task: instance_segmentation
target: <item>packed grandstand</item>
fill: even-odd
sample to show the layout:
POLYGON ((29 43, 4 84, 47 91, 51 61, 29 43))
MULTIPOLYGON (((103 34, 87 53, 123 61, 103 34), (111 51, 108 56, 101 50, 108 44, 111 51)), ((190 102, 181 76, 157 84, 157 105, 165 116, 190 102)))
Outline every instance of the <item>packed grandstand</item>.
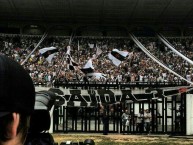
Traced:
MULTIPOLYGON (((128 37, 74 37, 70 45, 70 51, 69 46, 70 37, 52 36, 47 36, 38 46, 34 53, 30 54, 41 40, 41 36, 32 35, 17 35, 1 34, 0 39, 0 52, 11 57, 21 64, 25 61, 26 57, 29 57, 23 66, 29 73, 35 84, 49 84, 57 80, 61 82, 70 82, 72 81, 85 82, 85 75, 87 81, 104 82, 120 82, 124 83, 133 82, 185 82, 182 79, 165 69, 150 58, 128 37), (109 59, 108 55, 113 49, 128 52, 128 54, 118 67, 109 59), (92 62, 93 72, 103 74, 103 77, 89 77, 81 70, 91 58, 92 62), (45 57, 38 51, 43 48, 48 48, 52 46, 56 48, 58 51, 49 63, 45 57), (72 69, 69 68, 68 57, 69 53, 71 58, 77 65, 72 69)), ((193 74, 192 65, 172 51, 166 46, 156 37, 140 37, 139 40, 146 48, 149 51, 155 56, 166 66, 189 81, 192 81, 193 74)), ((188 58, 192 60, 193 52, 192 38, 188 37, 178 37, 174 38, 167 38, 169 42, 173 45, 176 50, 188 58)))

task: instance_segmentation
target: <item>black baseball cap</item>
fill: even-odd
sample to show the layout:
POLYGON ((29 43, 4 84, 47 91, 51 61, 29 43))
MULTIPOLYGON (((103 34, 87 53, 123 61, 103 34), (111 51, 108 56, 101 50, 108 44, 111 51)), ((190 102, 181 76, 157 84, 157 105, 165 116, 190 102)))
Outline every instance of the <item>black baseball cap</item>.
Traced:
POLYGON ((12 112, 23 113, 27 115, 31 115, 34 110, 35 98, 35 90, 32 79, 31 78, 27 72, 22 66, 12 59, 2 54, 0 54, 0 117, 4 116, 12 112))

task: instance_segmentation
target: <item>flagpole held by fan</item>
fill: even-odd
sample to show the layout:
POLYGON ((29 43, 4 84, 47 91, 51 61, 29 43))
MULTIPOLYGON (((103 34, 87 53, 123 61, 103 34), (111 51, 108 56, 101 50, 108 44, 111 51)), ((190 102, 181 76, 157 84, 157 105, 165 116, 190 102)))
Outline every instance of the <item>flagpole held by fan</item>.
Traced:
MULTIPOLYGON (((70 52, 70 47, 75 35, 75 31, 73 31, 70 37, 69 43, 68 48, 69 46, 69 50, 70 52)), ((57 71, 56 75, 53 79, 53 82, 52 83, 56 82, 54 81, 57 80, 60 73, 62 67, 59 67, 58 71, 57 71)), ((62 59, 61 64, 65 64, 64 63, 66 56, 65 54, 62 59)))
POLYGON ((47 36, 48 35, 48 31, 46 31, 41 38, 39 42, 31 52, 25 59, 21 64, 21 65, 25 65, 24 64, 29 58, 36 50, 43 41, 47 36))

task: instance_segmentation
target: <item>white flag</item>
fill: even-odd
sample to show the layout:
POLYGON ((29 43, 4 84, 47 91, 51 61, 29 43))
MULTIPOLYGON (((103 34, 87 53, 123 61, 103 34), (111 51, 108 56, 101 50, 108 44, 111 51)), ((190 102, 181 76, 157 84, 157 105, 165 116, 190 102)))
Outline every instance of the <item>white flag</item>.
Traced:
POLYGON ((102 51, 97 45, 96 49, 97 48, 96 52, 96 56, 99 56, 102 52, 102 51))
POLYGON ((67 46, 67 50, 66 54, 69 55, 70 55, 71 47, 69 46, 67 46))
POLYGON ((86 74, 89 73, 93 73, 94 72, 94 68, 92 64, 92 59, 89 59, 87 63, 86 62, 85 66, 80 70, 86 74))
POLYGON ((125 60, 128 54, 128 52, 126 51, 119 51, 118 49, 114 49, 111 51, 112 52, 108 54, 109 59, 114 63, 112 64, 116 64, 114 65, 118 66, 122 63, 121 62, 125 60))
POLYGON ((58 51, 59 50, 55 47, 45 47, 47 48, 43 48, 39 50, 39 53, 46 58, 46 59, 50 64, 52 60, 52 59, 54 56, 58 51))

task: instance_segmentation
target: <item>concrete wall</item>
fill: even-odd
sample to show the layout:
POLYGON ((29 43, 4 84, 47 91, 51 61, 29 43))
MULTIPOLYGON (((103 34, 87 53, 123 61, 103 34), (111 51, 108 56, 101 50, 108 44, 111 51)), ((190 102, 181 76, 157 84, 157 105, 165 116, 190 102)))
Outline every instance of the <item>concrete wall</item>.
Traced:
POLYGON ((186 135, 193 135, 193 105, 192 107, 193 103, 193 94, 187 94, 186 97, 186 135))

